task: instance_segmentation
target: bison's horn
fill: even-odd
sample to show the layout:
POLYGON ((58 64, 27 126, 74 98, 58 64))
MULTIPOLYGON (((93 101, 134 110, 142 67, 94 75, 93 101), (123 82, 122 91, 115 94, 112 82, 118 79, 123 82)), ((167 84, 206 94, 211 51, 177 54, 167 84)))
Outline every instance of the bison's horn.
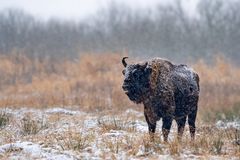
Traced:
POLYGON ((128 58, 129 57, 123 57, 122 62, 122 63, 125 68, 127 65, 126 61, 124 60, 128 58))

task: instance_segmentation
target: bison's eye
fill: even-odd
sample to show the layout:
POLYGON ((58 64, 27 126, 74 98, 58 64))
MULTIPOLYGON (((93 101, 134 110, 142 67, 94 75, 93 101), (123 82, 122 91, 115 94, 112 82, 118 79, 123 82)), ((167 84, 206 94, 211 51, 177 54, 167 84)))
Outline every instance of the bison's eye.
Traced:
POLYGON ((139 76, 137 72, 136 71, 132 73, 132 74, 134 78, 138 78, 139 76))

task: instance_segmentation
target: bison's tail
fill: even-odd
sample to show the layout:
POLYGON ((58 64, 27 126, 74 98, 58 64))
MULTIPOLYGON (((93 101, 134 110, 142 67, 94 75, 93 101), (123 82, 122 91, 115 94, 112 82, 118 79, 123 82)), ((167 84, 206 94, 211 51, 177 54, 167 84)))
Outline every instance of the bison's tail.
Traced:
POLYGON ((199 86, 200 79, 198 74, 196 74, 196 79, 197 83, 198 91, 200 91, 200 84, 199 86))

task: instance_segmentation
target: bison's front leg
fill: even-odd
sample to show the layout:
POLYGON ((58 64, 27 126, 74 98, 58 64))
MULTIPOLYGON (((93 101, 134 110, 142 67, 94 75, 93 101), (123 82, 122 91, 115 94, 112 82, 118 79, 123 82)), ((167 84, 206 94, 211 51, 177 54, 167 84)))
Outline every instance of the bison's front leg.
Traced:
POLYGON ((156 121, 152 122, 150 120, 147 114, 146 113, 145 111, 144 114, 146 121, 148 125, 148 128, 151 142, 152 141, 154 141, 154 135, 156 128, 156 121))
POLYGON ((172 123, 173 118, 170 116, 165 116, 164 118, 163 116, 162 122, 163 120, 162 131, 163 137, 165 142, 169 141, 168 140, 168 137, 172 123))

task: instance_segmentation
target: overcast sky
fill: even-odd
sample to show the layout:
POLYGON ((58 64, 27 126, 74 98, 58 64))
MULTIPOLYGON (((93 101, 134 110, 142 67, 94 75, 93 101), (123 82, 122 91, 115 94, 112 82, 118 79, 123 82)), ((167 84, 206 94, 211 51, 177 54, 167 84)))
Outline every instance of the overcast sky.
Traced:
MULTIPOLYGON (((2 10, 8 8, 17 8, 22 9, 27 12, 30 13, 35 16, 40 17, 44 19, 55 18, 72 19, 79 20, 77 19, 82 19, 90 15, 94 14, 98 10, 101 8, 106 7, 109 2, 114 1, 118 2, 119 3, 123 3, 130 7, 134 9, 145 8, 154 8, 155 5, 161 4, 165 5, 170 3, 174 1, 175 0, 0 0, 0 10, 2 10)), ((184 6, 190 13, 193 12, 194 8, 195 5, 197 0, 184 0, 184 6)))

